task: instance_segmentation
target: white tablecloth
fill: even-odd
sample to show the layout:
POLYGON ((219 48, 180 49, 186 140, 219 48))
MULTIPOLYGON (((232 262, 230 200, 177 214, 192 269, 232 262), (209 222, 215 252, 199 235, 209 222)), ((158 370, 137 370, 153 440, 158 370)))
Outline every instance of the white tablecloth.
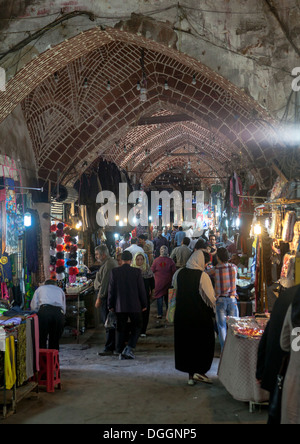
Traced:
POLYGON ((218 373, 219 379, 229 393, 237 400, 247 402, 261 403, 269 400, 269 393, 261 389, 256 380, 257 351, 258 353, 259 340, 255 339, 250 339, 244 338, 234 335, 232 330, 229 325, 228 333, 220 363, 218 373))

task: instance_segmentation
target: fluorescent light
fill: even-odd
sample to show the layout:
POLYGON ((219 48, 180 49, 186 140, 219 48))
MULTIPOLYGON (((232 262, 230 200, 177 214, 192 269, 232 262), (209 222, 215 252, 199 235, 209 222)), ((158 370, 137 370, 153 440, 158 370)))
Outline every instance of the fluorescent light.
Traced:
POLYGON ((27 227, 31 227, 32 223, 32 220, 31 213, 28 212, 24 214, 24 226, 27 227))

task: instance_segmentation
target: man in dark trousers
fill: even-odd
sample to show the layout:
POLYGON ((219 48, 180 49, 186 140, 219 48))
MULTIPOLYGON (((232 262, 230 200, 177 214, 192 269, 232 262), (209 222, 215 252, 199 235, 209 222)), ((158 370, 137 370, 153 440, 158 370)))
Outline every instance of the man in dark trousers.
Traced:
MULTIPOLYGON (((105 325, 108 313, 109 312, 107 303, 109 282, 112 269, 118 266, 117 261, 110 257, 109 251, 106 245, 101 245, 96 247, 95 252, 95 257, 98 262, 100 262, 101 266, 96 276, 94 283, 94 287, 97 292, 97 299, 95 305, 96 309, 100 308, 100 314, 103 325, 105 325)), ((114 353, 116 344, 115 343, 115 329, 111 328, 106 328, 106 338, 104 350, 97 355, 104 356, 111 355, 114 353)))
POLYGON ((65 292, 57 286, 57 282, 54 280, 46 280, 44 284, 37 289, 34 294, 31 303, 31 309, 38 312, 39 326, 39 340, 41 349, 46 349, 48 344, 48 349, 54 349, 59 350, 59 341, 63 332, 65 323, 66 303, 65 292))
POLYGON ((117 350, 120 354, 120 359, 135 359, 134 351, 140 334, 142 329, 142 312, 147 310, 147 300, 144 282, 140 269, 131 267, 132 255, 129 251, 122 252, 122 266, 118 268, 114 268, 111 273, 108 294, 108 307, 110 311, 115 311, 117 318, 117 350), (130 319, 131 325, 128 345, 124 348, 128 318, 130 319))
MULTIPOLYGON (((280 348, 280 337, 286 314, 296 295, 300 288, 300 284, 285 290, 281 290, 280 294, 274 305, 269 322, 266 328, 259 345, 258 354, 256 377, 262 389, 270 392, 270 406, 272 401, 277 381, 277 375, 278 375, 284 358, 287 354, 280 348)), ((280 414, 277 418, 270 415, 269 416, 268 424, 280 424, 280 414)))

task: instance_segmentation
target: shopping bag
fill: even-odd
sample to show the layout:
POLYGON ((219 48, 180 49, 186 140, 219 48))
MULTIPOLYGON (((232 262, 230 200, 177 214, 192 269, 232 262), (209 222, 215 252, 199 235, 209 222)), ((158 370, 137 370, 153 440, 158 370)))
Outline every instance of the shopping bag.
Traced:
POLYGON ((115 312, 109 311, 105 324, 105 328, 108 329, 115 329, 117 324, 117 317, 115 312))
POLYGON ((168 291, 168 308, 167 312, 166 317, 167 322, 172 323, 174 322, 174 318, 176 306, 176 289, 172 288, 171 287, 168 291))

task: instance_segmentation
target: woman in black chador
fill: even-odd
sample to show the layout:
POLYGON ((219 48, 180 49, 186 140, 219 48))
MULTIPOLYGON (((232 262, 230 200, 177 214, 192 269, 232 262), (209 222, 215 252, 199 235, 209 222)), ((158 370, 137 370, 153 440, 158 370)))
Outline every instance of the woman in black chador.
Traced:
POLYGON ((205 262, 203 252, 198 249, 191 257, 187 263, 185 268, 179 270, 174 274, 173 284, 176 289, 176 308, 174 320, 175 364, 176 369, 189 374, 188 384, 193 386, 196 381, 208 383, 213 383, 205 374, 210 370, 213 361, 215 345, 214 317, 216 304, 215 293, 209 276, 204 272, 205 262))

